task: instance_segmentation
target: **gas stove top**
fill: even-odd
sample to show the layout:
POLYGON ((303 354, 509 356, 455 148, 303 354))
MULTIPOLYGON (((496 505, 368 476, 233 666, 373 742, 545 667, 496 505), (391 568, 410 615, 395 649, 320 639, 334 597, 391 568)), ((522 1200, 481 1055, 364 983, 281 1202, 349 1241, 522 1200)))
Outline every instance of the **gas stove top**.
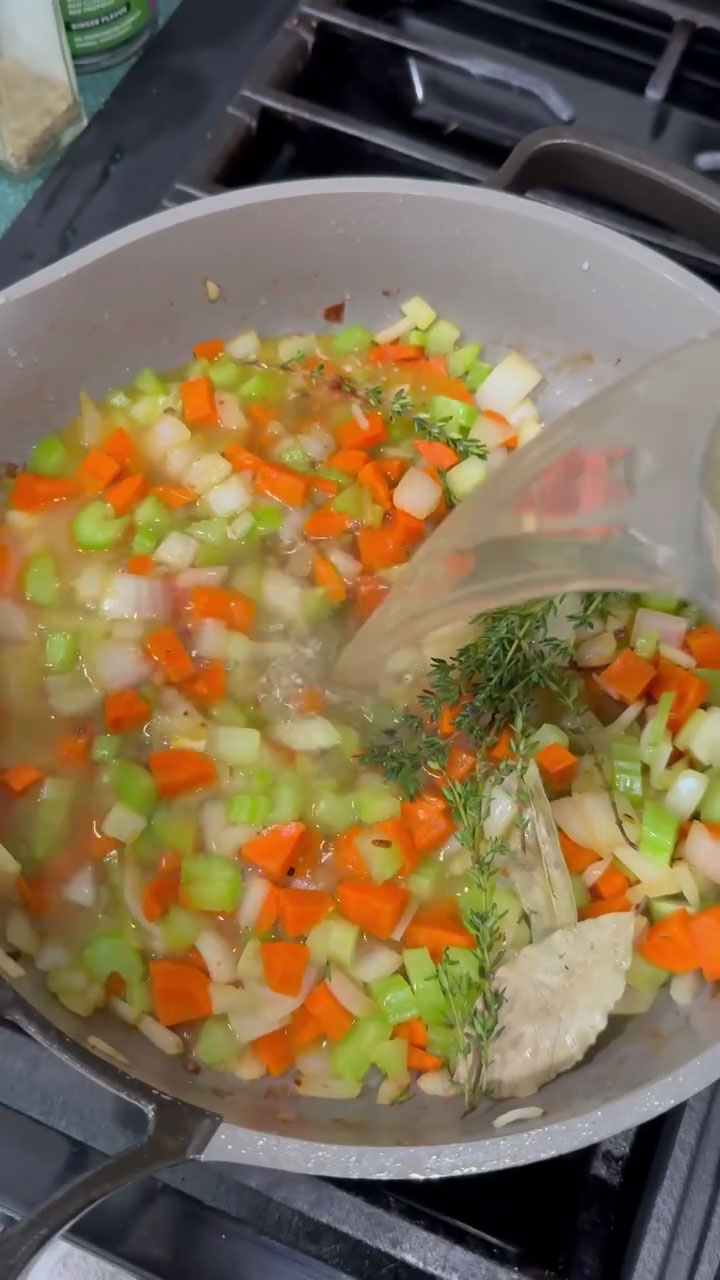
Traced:
MULTIPOLYGON (((0 243, 0 285, 5 285, 112 230, 164 207, 259 182, 348 174, 405 174, 481 183, 493 181, 515 146, 540 128, 599 130, 612 142, 641 148, 653 161, 720 178, 720 3, 655 0, 641 5, 583 0, 300 0, 267 0, 233 6, 225 0, 186 0, 83 135, 74 143, 0 243)), ((157 1280, 261 1280, 350 1277, 360 1280, 490 1280, 512 1276, 577 1280, 682 1280, 714 1274, 720 1252, 720 1090, 715 1089, 661 1119, 586 1150, 522 1169, 440 1183, 341 1183, 233 1166, 186 1164, 158 1179, 143 1179, 86 1215, 72 1234, 89 1247, 157 1280)), ((0 1026, 0 1205, 24 1213, 70 1175, 138 1138, 133 1108, 77 1074, 13 1027, 0 1026)), ((557 162, 547 163, 540 148, 522 186, 529 196, 571 208, 641 239, 720 283, 720 235, 704 247, 668 223, 666 207, 623 199, 557 162)))

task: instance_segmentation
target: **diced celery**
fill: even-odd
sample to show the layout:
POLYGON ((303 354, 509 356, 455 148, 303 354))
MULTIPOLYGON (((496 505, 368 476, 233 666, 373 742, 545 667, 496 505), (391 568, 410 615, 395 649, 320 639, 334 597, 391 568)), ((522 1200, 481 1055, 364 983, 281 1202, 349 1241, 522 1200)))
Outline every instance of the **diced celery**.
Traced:
POLYGON ((408 1041, 401 1036, 394 1039, 384 1041, 379 1044, 373 1055, 372 1062, 387 1076, 394 1079, 404 1076, 407 1071, 408 1041))
POLYGON ((68 779, 50 777, 44 781, 33 809, 33 831, 30 841, 30 848, 34 857, 41 860, 56 852, 67 832, 75 789, 74 784, 68 779))
POLYGON ((361 325, 351 325, 344 329, 334 337, 331 343, 331 350, 337 354, 349 354, 364 350, 369 347, 373 340, 373 334, 361 325))
POLYGON ((677 816, 657 801, 647 798, 643 807, 640 852, 643 856, 661 865, 669 864, 674 848, 679 824, 677 816))
POLYGON ((403 950, 403 960, 406 972, 413 990, 420 1017, 427 1023, 435 1023, 442 1022, 448 1014, 448 1006, 437 976, 437 969, 426 947, 403 950))
POLYGON ((347 969, 351 968, 359 935, 359 927, 340 917, 330 917, 322 921, 311 929, 307 937, 307 943, 313 959, 321 964, 334 962, 347 969))
POLYGON ((452 351, 447 358, 447 366, 449 375, 453 378, 460 378, 467 374, 472 366, 476 363, 481 350, 481 345, 477 343, 471 343, 452 351))
POLYGON ((381 1044, 391 1038, 391 1024, 384 1018, 376 1015, 364 1018, 358 1018, 343 1038, 332 1046, 330 1056, 332 1071, 343 1079, 361 1081, 372 1062, 381 1044))
POLYGON ((185 366, 184 373, 184 379, 188 380, 202 376, 207 375, 210 367, 210 362, 204 357, 200 357, 192 360, 185 366))
POLYGON ((679 597, 667 596, 654 593, 645 593, 640 596, 640 604, 644 607, 661 612, 674 614, 678 611, 681 601, 679 597))
POLYGON ((229 355, 223 354, 212 362, 208 370, 208 376, 217 390, 234 390, 239 384, 242 374, 240 367, 229 355))
POLYGON ((277 532, 284 522, 285 518, 285 514, 277 507, 269 505, 261 505, 254 509, 253 513, 255 528, 260 536, 265 536, 277 532))
POLYGON ((425 349, 428 356, 447 355, 451 352, 460 336, 460 329, 449 321, 437 318, 428 329, 425 349))
POLYGON ((48 552, 39 552, 28 559, 25 565, 23 573, 23 588, 25 597, 28 602, 43 606, 51 606, 57 603, 60 595, 60 582, 57 570, 56 562, 52 554, 48 552))
POLYGON ((243 982, 264 982, 264 973, 260 941, 253 938, 246 943, 241 953, 237 966, 237 977, 243 982))
POLYGON ((479 959, 477 953, 473 950, 456 947, 448 947, 445 952, 444 961, 452 967, 453 975, 457 982, 458 987, 467 988, 478 986, 480 981, 479 970, 479 959))
MULTIPOLYGON (((671 691, 662 694, 657 704, 656 713, 651 722, 647 740, 647 749, 650 753, 659 745, 666 730, 669 716, 675 696, 671 691)), ((643 763, 651 763, 650 759, 644 758, 643 763)))
POLYGON ((151 427, 161 415, 167 404, 167 397, 163 395, 141 395, 130 406, 129 413, 134 422, 145 427, 151 427))
POLYGON ((106 933, 98 936, 89 942, 83 949, 82 956, 83 963, 94 978, 104 982, 111 973, 117 973, 129 983, 141 981, 144 968, 141 953, 129 943, 126 937, 118 933, 106 933))
POLYGON ((626 979, 629 986, 635 990, 647 992, 657 991, 670 976, 668 972, 651 964, 636 952, 634 952, 631 960, 626 979))
POLYGON ((47 634, 45 642, 44 659, 45 667, 57 673, 67 673, 74 667, 78 656, 78 646, 74 635, 68 631, 52 631, 47 634))
POLYGON ((292 442, 283 448, 277 456, 280 462, 294 470, 303 473, 308 473, 312 468, 312 464, 305 450, 296 442, 292 442))
POLYGON ((428 1027, 427 1050, 432 1054, 452 1061, 458 1054, 458 1044, 455 1031, 450 1026, 438 1025, 432 1025, 428 1027))
POLYGON ((261 827, 269 824, 272 807, 272 802, 270 796, 263 794, 244 794, 240 793, 230 797, 228 807, 228 815, 230 823, 242 823, 261 827))
POLYGON ((407 419, 399 418, 387 424, 388 436, 389 443, 396 446, 400 446, 404 445, 413 438, 415 434, 412 422, 407 419))
POLYGON ((116 388, 111 390, 107 397, 107 403, 115 408, 125 409, 129 407, 131 403, 131 399, 124 389, 116 388))
POLYGON ((116 760, 120 752, 122 741, 120 735, 114 734, 102 734, 96 736, 93 741, 91 748, 91 758, 94 763, 107 763, 116 760))
POLYGON ((419 296, 414 296, 400 305, 400 309, 406 317, 418 330, 425 331, 430 329, 437 317, 437 313, 426 300, 419 296))
POLYGON ((720 706, 720 670, 712 669, 703 669, 697 668, 693 673, 710 685, 710 691, 707 698, 708 705, 713 706, 720 706))
POLYGON ((196 848, 198 828, 197 820, 194 814, 174 809, 169 806, 160 806, 153 815, 151 822, 151 829, 158 842, 163 848, 174 851, 184 856, 190 855, 196 848))
POLYGON ((336 722, 335 727, 340 736, 341 741, 338 745, 339 749, 346 758, 351 759, 359 754, 361 749, 361 743, 360 736, 357 730, 351 726, 346 725, 336 722))
POLYGON ((428 900, 436 894, 438 886, 444 875, 444 869, 441 863, 427 859, 414 869, 407 879, 407 886, 412 894, 424 900, 428 900))
POLYGON ((532 734, 532 750, 536 752, 547 746, 555 744, 559 745, 567 749, 569 748, 569 739, 567 734, 557 725, 550 723, 544 723, 532 734))
POLYGON ((240 393, 244 399, 252 401, 274 396, 277 389, 277 379, 270 373, 261 370, 252 375, 240 388, 240 393))
POLYGON ((110 780, 114 795, 133 812, 148 817, 157 804, 157 791, 153 780, 148 770, 136 762, 127 760, 118 760, 112 767, 110 780))
POLYGON ((332 499, 330 505, 332 510, 358 520, 362 518, 364 507, 363 486, 354 483, 332 499))
POLYGON ((588 905, 590 901, 590 895, 586 885, 580 875, 575 874, 570 876, 576 907, 579 909, 588 905))
POLYGON ((457 502, 461 502, 487 479, 488 469, 485 460, 475 456, 471 456, 464 459, 448 470, 445 474, 445 478, 453 499, 457 502))
POLYGON ((28 469, 33 473, 49 477, 56 477, 61 476, 68 466, 68 451, 66 445, 58 436, 50 435, 37 442, 31 449, 28 462, 28 469))
POLYGON ((298 820, 302 813, 304 801, 304 786, 302 780, 296 774, 288 772, 279 775, 273 789, 272 800, 272 808, 269 821, 274 824, 298 820))
POLYGON ((152 555, 157 548, 161 540, 160 535, 147 527, 143 527, 136 530, 131 541, 131 550, 133 555, 152 555))
POLYGON ((341 793, 326 789, 322 789, 316 796, 311 806, 313 821, 322 831, 331 834, 339 833, 355 823, 357 819, 353 793, 341 793))
POLYGON ((493 366, 487 362, 478 360, 472 365, 467 374, 465 380, 469 390, 473 393, 477 391, 492 371, 493 366))
POLYGON ((352 483, 352 479, 349 474, 333 467, 324 467, 322 466, 317 468, 317 475, 336 482, 342 490, 347 487, 352 483))
POLYGON ((141 500, 133 513, 133 520, 138 527, 151 529, 162 537, 173 530, 175 522, 171 509, 155 494, 151 493, 141 500))
POLYGON ((359 835, 356 842, 358 850, 372 879, 377 883, 382 883, 390 879, 397 874, 403 864, 403 855, 398 846, 378 833, 371 830, 367 830, 359 835))
POLYGON ((71 523, 71 529, 74 540, 81 550, 90 551, 106 550, 115 545, 122 537, 130 522, 130 516, 115 517, 112 508, 99 498, 89 503, 76 514, 71 523))
POLYGON ((192 947, 203 927, 202 920, 185 908, 172 904, 166 913, 155 924, 159 932, 163 948, 171 952, 183 952, 192 947))
POLYGON ((203 1022, 193 1048, 193 1056, 201 1062, 209 1066, 232 1063, 239 1053, 239 1043, 230 1026, 226 1016, 210 1016, 203 1022))
POLYGON ((103 820, 101 828, 103 834, 118 842, 130 844, 137 839, 147 824, 147 817, 139 813, 121 801, 117 801, 106 814, 103 820))
POLYGON ((167 387, 165 383, 154 371, 149 368, 145 368, 140 371, 133 380, 134 387, 144 395, 155 396, 164 396, 167 392, 167 387))
POLYGON ((184 906, 196 910, 224 913, 234 911, 238 906, 242 891, 242 874, 237 864, 221 856, 207 854, 185 856, 181 864, 181 898, 184 906))
POLYGON ((145 979, 137 982, 128 983, 125 992, 124 999, 136 1013, 150 1013, 152 1009, 152 998, 149 984, 145 979))
POLYGON ((414 328, 408 333, 407 338, 408 344, 422 347, 424 348, 426 344, 427 336, 426 332, 418 328, 414 328))
POLYGON ((720 823, 720 775, 714 771, 710 776, 709 781, 701 802, 699 815, 700 821, 713 824, 720 823))
POLYGON ((638 656, 646 660, 650 660, 655 657, 659 642, 659 634, 656 630, 646 629, 639 633, 634 643, 633 647, 638 656))
POLYGON ((398 796, 386 787, 379 784, 356 790, 355 795, 355 804, 359 820, 363 824, 370 825, 399 815, 401 811, 401 802, 398 796))
POLYGON ((642 768, 639 744, 631 741, 618 739, 611 744, 610 752, 612 765, 612 786, 615 791, 627 796, 634 802, 642 801, 643 789, 642 768))
POLYGON ((464 434, 473 426, 478 414, 478 408, 473 404, 468 404, 444 395, 435 395, 430 398, 429 405, 429 414, 431 422, 435 424, 445 424, 451 433, 464 434))
POLYGON ((207 739, 207 751, 212 757, 230 765, 242 767, 252 765, 258 761, 261 747, 261 734, 256 728, 222 725, 215 725, 209 729, 207 739))
POLYGON ((668 896, 666 897, 655 897, 648 900, 647 908, 649 917, 652 923, 656 923, 682 908, 686 908, 687 904, 684 898, 668 896))

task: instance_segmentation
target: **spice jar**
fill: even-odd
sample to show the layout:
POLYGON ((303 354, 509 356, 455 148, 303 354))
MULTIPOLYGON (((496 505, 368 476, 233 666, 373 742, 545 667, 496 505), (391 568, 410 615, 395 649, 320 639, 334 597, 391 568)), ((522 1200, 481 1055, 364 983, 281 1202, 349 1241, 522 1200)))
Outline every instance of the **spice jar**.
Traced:
POLYGON ((0 166, 14 176, 27 177, 42 167, 81 130, 85 123, 84 111, 79 100, 74 72, 67 48, 63 26, 54 0, 32 0, 30 7, 26 0, 0 0, 0 166))

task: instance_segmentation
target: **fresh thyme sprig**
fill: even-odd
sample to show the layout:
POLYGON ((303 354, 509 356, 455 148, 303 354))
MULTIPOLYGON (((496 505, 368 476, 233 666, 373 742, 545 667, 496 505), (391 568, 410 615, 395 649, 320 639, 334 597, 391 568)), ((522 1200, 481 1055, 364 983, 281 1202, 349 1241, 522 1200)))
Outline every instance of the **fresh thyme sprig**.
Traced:
POLYGON ((460 435, 450 431, 448 421, 431 422, 427 414, 420 413, 413 416, 413 425, 415 434, 425 439, 445 444, 454 449, 460 460, 469 457, 487 458, 488 452, 487 446, 481 441, 460 435))

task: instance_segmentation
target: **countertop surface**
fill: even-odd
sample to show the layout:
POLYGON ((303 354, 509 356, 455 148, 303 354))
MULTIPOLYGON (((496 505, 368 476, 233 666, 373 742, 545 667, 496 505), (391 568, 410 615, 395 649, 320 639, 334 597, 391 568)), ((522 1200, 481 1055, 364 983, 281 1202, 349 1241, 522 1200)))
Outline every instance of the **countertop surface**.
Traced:
MULTIPOLYGON (((78 85, 88 118, 93 117, 135 61, 132 57, 108 69, 91 73, 77 74, 78 85)), ((0 236, 6 230, 41 184, 48 170, 33 178, 23 181, 0 175, 0 236)), ((182 0, 156 0, 160 22, 164 23, 177 8, 182 0)), ((198 3, 198 0, 186 0, 187 3, 198 3)))

